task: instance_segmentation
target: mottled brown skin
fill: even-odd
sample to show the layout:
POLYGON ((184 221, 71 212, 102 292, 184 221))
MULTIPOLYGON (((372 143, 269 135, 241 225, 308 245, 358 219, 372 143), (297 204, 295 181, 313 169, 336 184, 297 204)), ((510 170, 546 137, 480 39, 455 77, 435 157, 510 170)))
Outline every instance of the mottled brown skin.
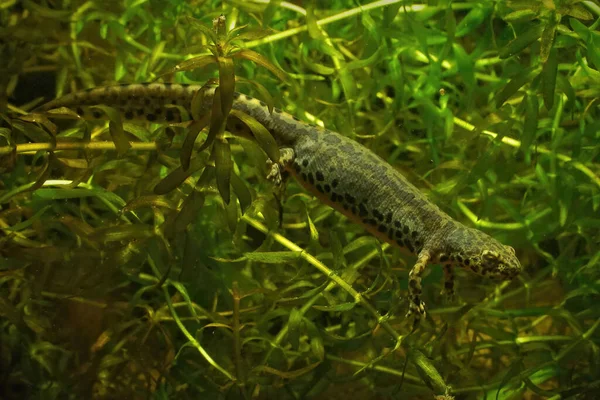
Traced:
MULTIPOLYGON (((513 248, 504 245, 483 232, 465 226, 454 220, 432 203, 398 171, 365 147, 340 134, 304 122, 278 109, 270 114, 265 103, 236 92, 233 108, 249 114, 269 129, 283 152, 280 164, 273 166, 271 177, 276 181, 280 180, 279 167, 285 168, 308 190, 324 202, 364 227, 378 238, 404 249, 417 256, 417 260, 409 275, 409 310, 407 315, 415 314, 417 320, 426 313, 421 298, 421 277, 428 263, 443 263, 445 275, 445 292, 451 296, 454 291, 453 266, 461 266, 483 276, 505 280, 515 277, 522 270, 513 248)), ((200 103, 200 115, 209 112, 215 88, 202 88, 196 85, 160 84, 136 84, 97 88, 63 97, 40 107, 42 111, 64 106, 72 109, 85 118, 103 118, 103 112, 88 107, 101 104, 117 108, 126 120, 133 119, 172 123, 185 121, 190 118, 192 100, 200 91, 205 95, 200 103)), ((232 118, 227 127, 233 131, 244 128, 239 120, 232 118)))

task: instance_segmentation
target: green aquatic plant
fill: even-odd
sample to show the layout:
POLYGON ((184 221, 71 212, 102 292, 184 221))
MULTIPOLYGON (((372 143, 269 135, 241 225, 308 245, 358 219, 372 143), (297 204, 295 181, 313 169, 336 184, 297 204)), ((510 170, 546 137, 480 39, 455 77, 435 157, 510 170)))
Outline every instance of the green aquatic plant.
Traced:
POLYGON ((527 1, 429 2, 332 0, 327 2, 247 1, 0 1, 0 398, 431 398, 435 395, 462 398, 593 398, 598 391, 598 266, 600 261, 599 92, 598 24, 600 9, 596 1, 527 1), (400 170, 453 217, 489 233, 516 250, 525 270, 517 280, 496 285, 459 271, 458 299, 448 304, 439 294, 442 268, 432 268, 424 283, 428 315, 415 332, 404 317, 407 269, 414 262, 311 197, 292 181, 287 187, 281 224, 264 163, 277 157, 264 135, 233 136, 223 125, 234 87, 241 87, 304 120, 338 131, 370 148, 400 170), (222 94, 214 109, 217 120, 193 127, 36 118, 27 113, 42 101, 80 89, 120 82, 147 82, 158 78, 179 83, 206 82, 221 86, 222 94), (228 19, 216 32, 208 27, 223 13, 228 19), (277 76, 278 69, 286 70, 286 85, 277 76))

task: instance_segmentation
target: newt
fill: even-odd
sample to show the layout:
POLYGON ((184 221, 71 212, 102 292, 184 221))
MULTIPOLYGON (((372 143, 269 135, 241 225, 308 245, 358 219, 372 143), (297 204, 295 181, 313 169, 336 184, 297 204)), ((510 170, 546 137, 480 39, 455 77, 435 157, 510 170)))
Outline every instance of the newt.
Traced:
MULTIPOLYGON (((444 291, 451 296, 455 293, 453 267, 462 267, 477 274, 499 280, 509 280, 519 274, 522 268, 513 248, 503 244, 485 233, 454 220, 431 201, 396 169, 364 146, 341 134, 303 121, 277 108, 271 113, 265 103, 250 96, 235 92, 233 108, 249 115, 265 126, 271 133, 281 150, 281 161, 270 175, 276 182, 279 178, 278 168, 284 169, 312 194, 380 239, 416 255, 417 259, 409 274, 409 305, 407 316, 415 315, 416 322, 427 313, 422 299, 422 276, 428 264, 442 264, 445 278, 444 291)), ((191 112, 192 99, 202 90, 204 95, 200 110, 204 113, 210 111, 215 89, 198 85, 152 83, 148 84, 130 84, 100 87, 67 95, 44 105, 37 110, 44 111, 61 107, 72 109, 84 119, 103 118, 102 112, 89 106, 108 105, 120 111, 125 120, 142 120, 159 123, 183 122, 191 112)), ((229 116, 228 129, 233 132, 242 128, 241 121, 229 116)))

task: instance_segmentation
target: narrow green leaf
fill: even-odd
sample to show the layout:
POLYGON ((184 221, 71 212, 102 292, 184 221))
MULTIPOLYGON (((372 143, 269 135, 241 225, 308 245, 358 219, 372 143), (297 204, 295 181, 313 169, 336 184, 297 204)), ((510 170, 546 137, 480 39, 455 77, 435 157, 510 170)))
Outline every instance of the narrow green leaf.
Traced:
POLYGON ((252 201, 252 195, 250 191, 244 182, 237 174, 233 173, 231 176, 231 183, 233 190, 237 197, 239 201, 242 214, 246 212, 244 211, 251 205, 252 201))
POLYGON ((498 53, 499 58, 504 59, 512 56, 520 52, 526 48, 539 39, 541 35, 544 28, 543 24, 537 24, 532 26, 524 32, 522 33, 510 42, 503 48, 498 53))
POLYGON ((116 122, 111 120, 109 123, 109 131, 112 139, 114 143, 118 154, 121 155, 125 154, 131 147, 131 145, 126 136, 124 132, 122 124, 120 122, 116 122))
POLYGON ((203 24, 199 21, 193 18, 188 16, 189 17, 186 17, 188 25, 195 29, 199 30, 201 32, 205 35, 214 43, 217 41, 217 37, 212 27, 209 27, 203 24))
POLYGON ((158 183, 154 188, 154 193, 158 195, 163 195, 173 190, 183 183, 187 178, 200 169, 204 167, 208 155, 205 153, 201 153, 196 156, 191 164, 189 169, 185 170, 181 167, 176 168, 158 183))
POLYGON ((274 100, 269 91, 262 85, 258 82, 254 80, 250 80, 242 78, 236 76, 236 82, 239 84, 249 84, 253 86, 259 93, 258 97, 262 99, 267 105, 268 111, 272 114, 274 106, 274 100))
POLYGON ((302 331, 303 313, 295 307, 291 310, 288 322, 288 333, 287 338, 291 345, 293 349, 298 349, 299 345, 299 341, 302 331))
POLYGON ((558 52, 556 48, 551 48, 547 61, 544 63, 542 71, 542 92, 545 106, 548 111, 551 110, 554 104, 555 93, 557 73, 558 69, 558 58, 557 56, 558 52))
POLYGON ((24 221, 15 224, 11 226, 4 227, 0 227, 0 229, 7 231, 12 231, 14 232, 22 230, 32 225, 35 221, 39 220, 48 209, 52 207, 52 205, 47 205, 39 210, 32 216, 24 221))
POLYGON ((498 108, 502 106, 506 100, 510 98, 513 95, 522 87, 527 83, 530 82, 531 78, 535 73, 536 71, 531 68, 521 72, 511 79, 495 97, 495 103, 498 108))
POLYGON ((235 86, 235 76, 233 59, 226 57, 218 57, 219 71, 219 82, 221 101, 221 111, 223 116, 227 116, 232 108, 235 86))
POLYGON ((259 145, 267 155, 273 162, 278 162, 280 157, 280 152, 277 143, 269 131, 255 119, 242 111, 236 110, 232 110, 231 115, 239 119, 247 126, 249 127, 252 132, 254 137, 259 145))
POLYGON ((525 114, 523 132, 521 139, 521 144, 520 149, 527 154, 530 154, 530 148, 536 136, 538 123, 538 113, 539 105, 537 96, 535 94, 531 95, 527 95, 525 99, 525 114))
POLYGON ((510 382, 514 378, 518 378, 519 374, 523 369, 523 363, 521 358, 517 358, 517 359, 513 361, 511 365, 508 369, 506 373, 505 373, 496 393, 496 399, 498 399, 500 395, 502 388, 510 382))
POLYGON ((176 209, 175 205, 169 200, 162 196, 154 195, 148 195, 144 196, 141 196, 128 202, 123 208, 122 211, 123 213, 135 210, 142 207, 159 208, 176 209))
POLYGON ((212 107, 210 117, 210 125, 209 132, 205 141, 198 150, 199 153, 203 151, 214 143, 215 138, 222 133, 223 122, 224 118, 221 112, 220 87, 217 87, 214 92, 213 99, 212 107))
POLYGON ((109 121, 109 132, 114 143, 117 151, 120 155, 124 154, 131 146, 126 136, 124 131, 120 113, 114 108, 103 105, 95 105, 90 107, 92 109, 97 109, 102 111, 108 117, 109 121))
POLYGON ((592 14, 585 8, 582 5, 578 4, 574 4, 569 7, 565 13, 570 16, 582 20, 590 20, 594 18, 592 14))
POLYGON ((469 56, 461 45, 456 42, 453 46, 453 52, 455 56, 459 73, 465 82, 466 85, 469 90, 473 89, 476 83, 475 76, 474 63, 471 57, 469 56))
POLYGON ((191 194, 187 196, 183 203, 182 207, 180 211, 175 218, 173 226, 175 233, 182 232, 186 229, 189 224, 196 219, 205 202, 205 195, 202 193, 194 190, 191 194))
POLYGON ((226 205, 230 203, 230 188, 231 176, 233 168, 233 163, 231 157, 231 153, 230 146, 226 139, 218 139, 214 141, 213 147, 213 151, 215 162, 217 187, 222 198, 226 205))
POLYGON ((213 55, 203 55, 201 56, 195 57, 191 59, 186 60, 179 64, 174 67, 174 68, 163 74, 161 76, 178 72, 185 71, 189 71, 201 68, 214 63, 217 64, 217 58, 213 55))
POLYGON ((447 393, 449 388, 446 385, 443 379, 431 361, 421 351, 414 348, 411 348, 408 353, 408 357, 415 366, 422 379, 437 393, 447 393))
POLYGON ((462 37, 472 32, 483 23, 491 12, 493 8, 492 4, 484 3, 474 3, 476 4, 459 23, 456 28, 456 37, 462 37))
POLYGON ((283 82, 288 83, 288 75, 282 70, 273 64, 266 58, 260 54, 254 51, 246 49, 244 49, 232 55, 233 58, 243 58, 252 61, 257 64, 265 68, 271 72, 283 82))
POLYGON ((105 228, 98 229, 88 236, 89 240, 105 243, 117 241, 149 238, 155 235, 153 227, 140 223, 138 224, 128 224, 105 228))
POLYGON ((549 54, 553 46, 554 40, 557 24, 554 17, 552 17, 547 24, 542 34, 541 38, 540 55, 540 59, 543 64, 548 60, 549 54))
POLYGON ((180 160, 182 167, 184 171, 188 169, 190 163, 191 157, 196 139, 200 132, 207 127, 210 122, 211 114, 205 114, 201 119, 193 122, 188 128, 188 133, 185 138, 180 153, 180 160))
POLYGON ((378 61, 379 57, 383 51, 383 47, 380 47, 370 56, 365 59, 357 60, 352 61, 345 64, 344 68, 350 71, 355 69, 364 68, 376 63, 378 61))
POLYGON ((587 27, 582 23, 578 20, 574 18, 570 18, 569 21, 571 27, 578 35, 581 39, 587 42, 591 34, 589 28, 587 27))
POLYGON ((533 10, 529 9, 524 9, 526 10, 520 10, 512 12, 506 15, 503 19, 508 22, 520 22, 529 21, 533 19, 537 16, 537 12, 533 10))

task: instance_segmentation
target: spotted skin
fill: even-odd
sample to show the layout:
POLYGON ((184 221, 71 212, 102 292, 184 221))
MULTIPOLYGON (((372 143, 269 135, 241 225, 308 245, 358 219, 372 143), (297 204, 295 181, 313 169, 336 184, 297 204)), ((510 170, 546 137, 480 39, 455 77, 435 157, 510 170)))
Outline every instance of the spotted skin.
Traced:
MULTIPOLYGON (((449 296, 454 294, 453 266, 461 266, 483 276, 504 280, 512 279, 522 270, 513 248, 504 245, 483 232, 465 226, 454 220, 432 203, 398 171, 365 147, 342 135, 302 121, 278 109, 270 113, 265 103, 246 95, 235 92, 233 108, 244 112, 255 118, 269 130, 282 150, 281 163, 273 165, 269 177, 278 182, 284 169, 297 179, 307 190, 324 202, 364 227, 378 238, 415 254, 418 259, 409 274, 409 310, 407 316, 414 314, 417 321, 426 314, 421 298, 423 273, 430 262, 444 264, 444 290, 449 296)), ((62 97, 41 107, 41 111, 64 106, 73 109, 83 117, 89 119, 105 117, 101 111, 92 107, 99 104, 108 105, 120 111, 125 119, 167 123, 183 122, 190 118, 192 101, 199 93, 203 94, 199 112, 203 114, 210 110, 215 88, 203 88, 197 85, 161 84, 133 84, 96 88, 62 97)), ((235 118, 230 118, 227 128, 233 131, 244 129, 244 125, 235 118)))

